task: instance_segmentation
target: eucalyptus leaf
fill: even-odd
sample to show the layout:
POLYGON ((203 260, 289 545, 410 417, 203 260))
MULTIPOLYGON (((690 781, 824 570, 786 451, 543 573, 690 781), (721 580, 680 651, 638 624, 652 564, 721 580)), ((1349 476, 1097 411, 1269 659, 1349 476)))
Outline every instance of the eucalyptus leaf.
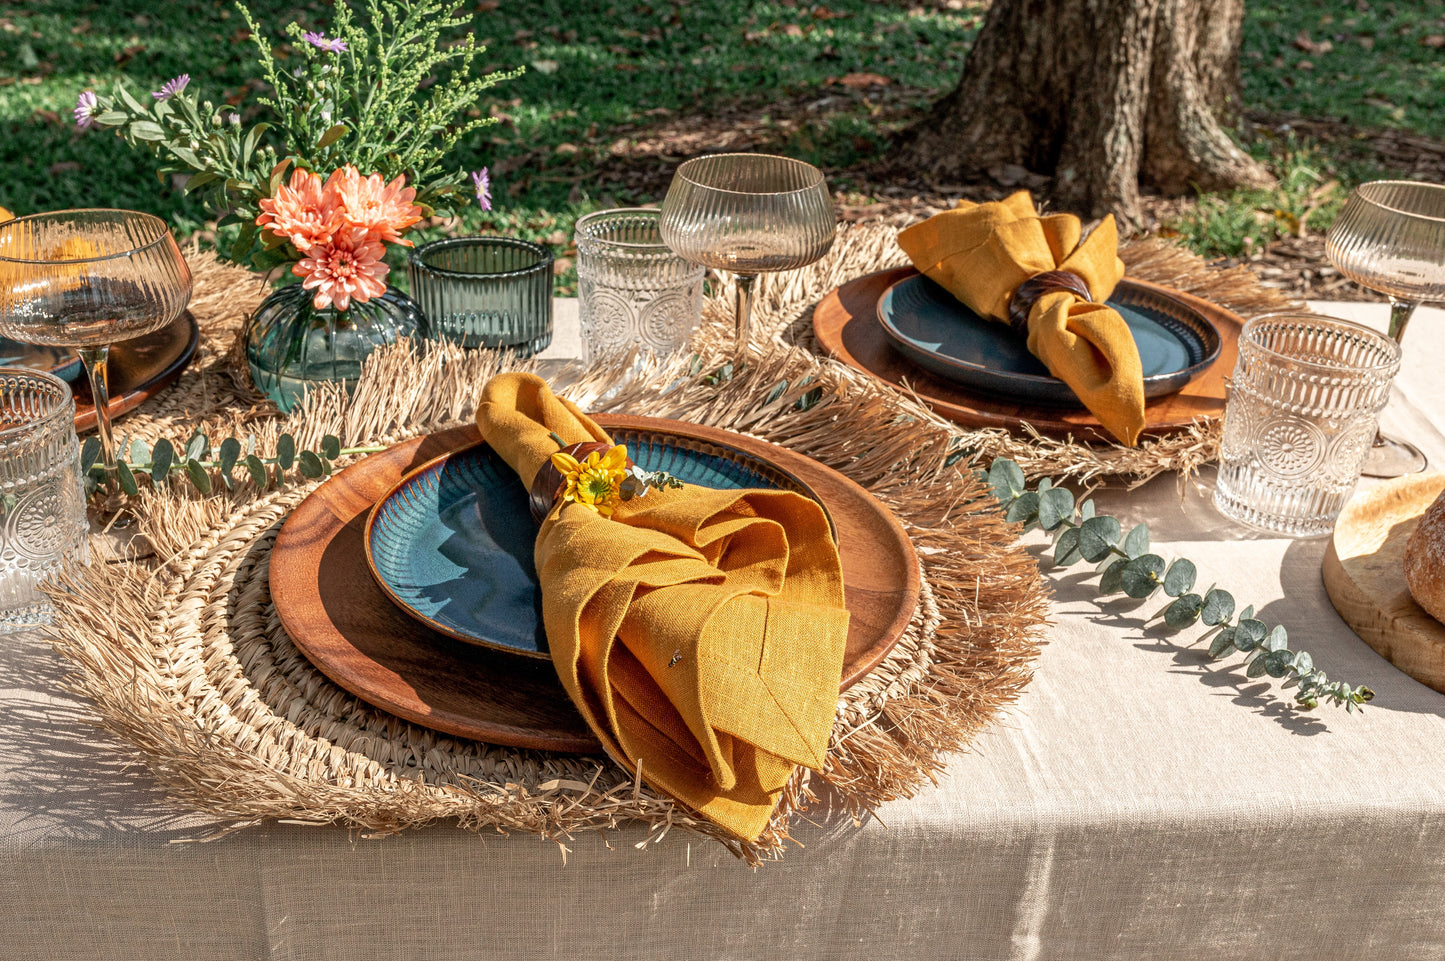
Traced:
POLYGON ((1064 488, 1051 488, 1039 494, 1039 524, 1045 530, 1053 530, 1066 520, 1072 518, 1074 510, 1074 498, 1071 492, 1064 488))
POLYGON ((230 477, 231 472, 241 455, 241 444, 233 437, 228 437, 222 441, 219 450, 219 466, 224 480, 230 477))
POLYGON ((250 474, 254 486, 259 490, 265 489, 268 485, 268 475, 265 465, 258 456, 249 453, 245 458, 244 462, 250 474))
POLYGON ((1139 556, 1148 551, 1150 544, 1150 532, 1147 524, 1141 523, 1133 528, 1125 539, 1123 545, 1124 552, 1131 559, 1139 556))
POLYGON ((1234 642, 1236 649, 1242 652, 1247 652, 1254 649, 1264 639, 1268 627, 1262 622, 1252 618, 1242 618, 1235 627, 1234 634, 1234 642))
POLYGON ((1235 602, 1233 596, 1226 591, 1218 589, 1212 589, 1205 594, 1201 618, 1205 624, 1213 625, 1227 622, 1234 611, 1235 602))
POLYGON ((1267 672, 1267 664, 1266 657, 1262 654, 1258 654, 1249 661, 1246 673, 1248 677, 1255 678, 1262 676, 1267 672))
POLYGON ((1222 656, 1234 646, 1234 628, 1226 628, 1215 637, 1209 648, 1209 656, 1216 659, 1222 656))
POLYGON ((1293 670, 1301 674, 1307 674, 1311 672, 1313 668, 1313 663, 1312 656, 1306 651, 1300 651, 1295 654, 1292 666, 1293 670))
POLYGON ((208 473, 199 461, 194 458, 188 458, 185 464, 185 470, 194 487, 203 495, 209 494, 212 489, 211 481, 208 473))
POLYGON ((769 405, 777 401, 787 389, 790 382, 786 379, 782 379, 779 383, 774 386, 764 400, 764 406, 769 405))
POLYGON ((1011 522, 1022 522, 1027 523, 1035 518, 1039 503, 1039 495, 1033 491, 1027 491, 1015 498, 1005 512, 1006 519, 1011 522))
POLYGON ((158 488, 162 487, 167 480, 167 476, 175 458, 175 452, 172 443, 168 440, 163 438, 158 440, 152 452, 151 465, 151 476, 153 484, 158 488))
POLYGON ((1126 561, 1121 574, 1121 585, 1125 593, 1132 598, 1141 599, 1149 597, 1158 588, 1160 575, 1164 574, 1165 564, 1163 558, 1153 554, 1144 554, 1139 557, 1126 561))
POLYGON ((294 464, 296 452, 296 444, 293 435, 284 432, 277 441, 277 463, 284 470, 289 470, 294 464))
POLYGON ((1124 565, 1128 562, 1124 559, 1117 559, 1102 573, 1100 581, 1100 593, 1106 595, 1114 594, 1122 591, 1122 574, 1124 565))
POLYGON ((1267 673, 1272 677, 1277 678, 1283 677, 1289 672, 1293 657, 1290 651, 1283 649, 1269 650, 1262 658, 1265 663, 1267 673))
POLYGON ((101 450, 101 444, 97 436, 91 436, 86 439, 81 448, 80 455, 80 467, 82 474, 87 474, 100 458, 101 450))
POLYGON ((1187 559, 1180 558, 1173 561, 1169 566, 1163 582, 1163 590, 1170 596, 1178 597, 1189 591, 1194 586, 1197 576, 1197 571, 1195 565, 1187 559))
POLYGON ((328 434, 322 438, 320 446, 320 451, 325 458, 334 460, 340 456, 341 445, 339 440, 336 436, 328 434))
POLYGON ((1061 566, 1067 566, 1080 559, 1078 548, 1080 534, 1078 528, 1067 528, 1061 534, 1055 546, 1054 557, 1055 564, 1061 566))
POLYGON ((127 451, 129 460, 133 464, 141 464, 150 462, 150 451, 144 441, 139 438, 134 438, 130 443, 127 451))
POLYGON ((1085 521, 1081 524, 1079 549, 1085 560, 1092 563, 1100 561, 1109 555, 1121 532, 1120 523, 1110 515, 1100 515, 1085 521))
POLYGON ((135 477, 129 465, 123 460, 117 460, 117 478, 122 491, 129 496, 136 496, 139 491, 135 477))
POLYGON ((318 456, 310 450, 303 450, 299 456, 299 469, 303 476, 309 479, 320 478, 324 473, 324 468, 318 456))
POLYGON ((1081 521, 1087 520, 1095 516, 1096 512, 1096 507, 1093 499, 1086 499, 1079 507, 1081 521))
POLYGON ((996 458, 990 466, 987 477, 988 482, 996 498, 1002 502, 1006 502, 1012 499, 1026 488, 1025 475, 1016 463, 1004 458, 996 458))
POLYGON ((1170 604, 1165 613, 1165 620, 1169 627, 1178 629, 1190 626, 1196 621, 1203 606, 1203 599, 1199 594, 1188 593, 1178 597, 1170 604))
POLYGON ((208 457, 210 450, 209 440, 204 433, 198 431, 188 440, 185 450, 185 455, 188 460, 197 460, 208 457))
POLYGON ((1266 638, 1261 645, 1266 651, 1275 651, 1286 650, 1288 646, 1287 631, 1283 625, 1276 625, 1266 638))

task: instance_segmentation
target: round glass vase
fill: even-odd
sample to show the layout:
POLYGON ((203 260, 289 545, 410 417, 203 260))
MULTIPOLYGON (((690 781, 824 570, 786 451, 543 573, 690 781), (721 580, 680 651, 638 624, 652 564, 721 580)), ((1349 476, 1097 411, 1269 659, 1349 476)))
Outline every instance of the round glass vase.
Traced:
POLYGON ((308 388, 323 382, 341 382, 350 393, 359 377, 362 364, 377 348, 407 337, 425 337, 428 323, 417 304, 395 287, 388 286, 383 294, 364 303, 353 301, 347 310, 314 307, 313 294, 299 283, 282 287, 270 294, 249 318, 244 333, 245 353, 255 387, 286 412, 301 401, 308 388))

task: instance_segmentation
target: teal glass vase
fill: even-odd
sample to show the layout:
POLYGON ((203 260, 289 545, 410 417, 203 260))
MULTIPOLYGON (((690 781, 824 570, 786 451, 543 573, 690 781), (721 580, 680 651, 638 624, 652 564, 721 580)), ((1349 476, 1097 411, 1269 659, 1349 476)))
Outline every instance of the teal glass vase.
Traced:
POLYGON ((297 405, 308 389, 322 382, 339 382, 353 390, 363 363, 377 348, 407 337, 426 337, 428 323, 417 304, 395 287, 388 286, 383 294, 364 303, 353 301, 345 312, 334 307, 316 308, 313 304, 313 293, 298 283, 284 286, 271 293, 249 318, 244 333, 244 347, 252 379, 257 389, 286 411, 297 405))

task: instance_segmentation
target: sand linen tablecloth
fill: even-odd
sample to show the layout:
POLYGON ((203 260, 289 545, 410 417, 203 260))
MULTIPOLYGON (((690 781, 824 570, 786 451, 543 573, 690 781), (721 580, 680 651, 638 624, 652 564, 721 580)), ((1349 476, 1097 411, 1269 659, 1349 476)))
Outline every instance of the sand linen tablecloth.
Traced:
MULTIPOLYGON (((794 828, 804 846, 753 872, 719 846, 678 832, 640 851, 641 830, 577 837, 568 853, 531 835, 480 836, 445 826, 368 840, 338 828, 273 824, 206 843, 170 843, 207 836, 208 823, 167 803, 143 768, 85 724, 86 707, 57 690, 65 665, 33 634, 0 638, 0 959, 284 959, 699 958, 1330 959, 1445 958, 1445 699, 1395 670, 1348 630, 1330 607, 1318 574, 1325 543, 1249 535, 1212 512, 1205 491, 1179 500, 1171 477, 1131 494, 1105 493, 1101 509, 1150 523, 1160 552, 1195 559, 1204 585, 1214 581, 1281 622, 1332 676, 1371 685, 1379 696, 1361 718, 1330 707, 1297 715, 1275 684, 1208 667, 1187 633, 1162 640, 1139 623, 1155 606, 1094 605, 1094 581, 1079 568, 1056 578, 1056 622, 1032 683, 1014 708, 917 799, 887 805, 860 829, 839 816, 794 828)), ((1439 469, 1445 461, 1445 339, 1435 336, 1445 312, 1423 309, 1412 326, 1385 426, 1417 442, 1439 469)), ((1319 306, 1383 326, 1384 305, 1319 306)), ((575 303, 562 305, 558 353, 575 344, 575 303)))

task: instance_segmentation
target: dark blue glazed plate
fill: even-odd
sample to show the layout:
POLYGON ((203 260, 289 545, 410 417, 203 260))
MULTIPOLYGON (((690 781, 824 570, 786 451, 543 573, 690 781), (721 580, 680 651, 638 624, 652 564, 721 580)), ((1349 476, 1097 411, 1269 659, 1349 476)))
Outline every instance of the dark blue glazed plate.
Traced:
MULTIPOLYGON (((517 474, 487 445, 479 444, 434 460, 409 474, 374 506, 368 520, 365 543, 368 564, 380 588, 403 611, 437 631, 463 641, 536 658, 549 659, 541 612, 541 594, 532 556, 539 525, 530 516, 527 492, 517 474)), ((774 489, 794 491, 821 503, 811 489, 793 475, 751 453, 677 432, 613 430, 613 442, 626 445, 633 460, 647 470, 665 470, 688 484, 717 489, 774 489)))
POLYGON ((0 366, 24 367, 48 372, 66 381, 74 380, 82 371, 82 363, 76 351, 64 347, 26 344, 0 336, 0 366))
MULTIPOLYGON (((1030 405, 1082 407, 1079 399, 1064 382, 1050 375, 1044 365, 1028 351, 1026 340, 1006 324, 981 318, 940 285, 920 274, 892 284, 880 299, 877 312, 880 324, 900 352, 928 371, 969 390, 1030 405)), ((1176 393, 1218 357, 1222 345, 1218 330, 1201 314, 1178 300, 1123 280, 1107 303, 1123 317, 1137 343, 1143 367, 1145 399, 1176 393)))

